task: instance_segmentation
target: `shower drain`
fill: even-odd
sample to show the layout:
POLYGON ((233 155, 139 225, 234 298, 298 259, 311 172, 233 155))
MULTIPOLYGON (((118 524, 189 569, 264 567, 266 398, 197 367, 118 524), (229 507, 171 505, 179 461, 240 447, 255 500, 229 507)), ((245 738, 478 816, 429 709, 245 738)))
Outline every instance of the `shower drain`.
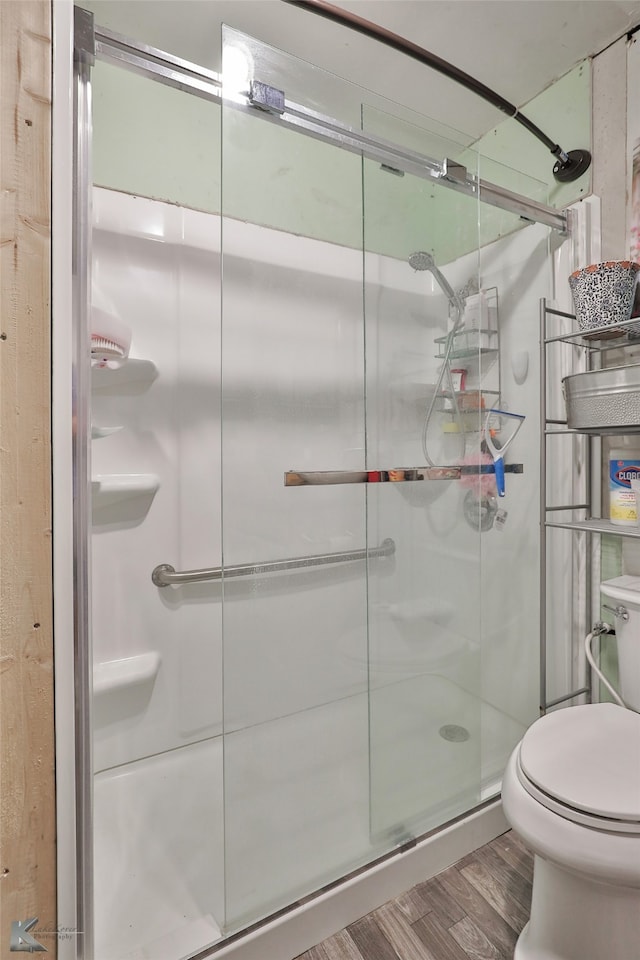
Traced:
POLYGON ((439 733, 442 738, 448 741, 455 742, 464 742, 470 738, 470 733, 466 728, 460 725, 452 724, 447 724, 440 728, 439 733))

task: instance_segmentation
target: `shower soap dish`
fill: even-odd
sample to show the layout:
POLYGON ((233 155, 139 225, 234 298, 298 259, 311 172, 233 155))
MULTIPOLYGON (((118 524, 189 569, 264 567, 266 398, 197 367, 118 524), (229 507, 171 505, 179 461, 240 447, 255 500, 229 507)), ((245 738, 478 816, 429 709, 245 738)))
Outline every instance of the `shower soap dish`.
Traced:
POLYGON ((123 429, 123 425, 113 426, 100 426, 95 424, 91 424, 91 439, 100 439, 111 435, 123 429))
POLYGON ((113 692, 128 687, 154 681, 160 666, 161 658, 159 653, 153 651, 133 656, 96 664, 93 670, 93 695, 113 692))
POLYGON ((99 475, 92 478, 91 487, 92 502, 94 509, 103 509, 133 498, 140 497, 152 498, 158 490, 160 483, 159 477, 154 474, 116 474, 112 475, 99 475))
POLYGON ((565 401, 568 428, 585 433, 623 433, 640 428, 640 363, 570 375, 564 378, 562 384, 565 401))
POLYGON ((137 384, 136 392, 141 392, 141 390, 151 385, 158 376, 157 366, 152 361, 134 358, 128 358, 120 364, 111 366, 94 361, 92 365, 92 389, 96 391, 105 391, 110 392, 117 391, 124 387, 130 389, 137 384))

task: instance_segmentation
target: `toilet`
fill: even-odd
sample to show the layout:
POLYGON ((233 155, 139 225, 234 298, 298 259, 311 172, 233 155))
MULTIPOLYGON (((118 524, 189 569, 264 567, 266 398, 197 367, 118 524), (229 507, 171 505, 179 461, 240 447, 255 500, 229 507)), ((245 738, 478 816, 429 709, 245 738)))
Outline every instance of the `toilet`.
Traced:
POLYGON ((619 692, 627 708, 608 702, 569 707, 545 715, 530 727, 510 758, 503 780, 502 800, 507 821, 534 853, 534 879, 530 919, 518 939, 513 960, 633 960, 640 957, 640 577, 625 576, 601 583, 601 591, 615 621, 620 677, 619 692))

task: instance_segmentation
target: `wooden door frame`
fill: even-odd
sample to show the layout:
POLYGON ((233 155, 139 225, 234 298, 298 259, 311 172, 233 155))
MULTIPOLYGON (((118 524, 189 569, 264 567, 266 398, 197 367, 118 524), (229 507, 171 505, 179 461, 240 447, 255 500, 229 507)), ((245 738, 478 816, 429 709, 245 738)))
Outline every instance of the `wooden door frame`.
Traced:
POLYGON ((29 934, 46 948, 48 957, 56 957, 56 838, 51 482, 51 122, 52 12, 50 0, 1 0, 0 11, 0 452, 2 459, 0 482, 0 841, 0 959, 12 957, 11 938, 26 928, 12 925, 38 917, 29 934))

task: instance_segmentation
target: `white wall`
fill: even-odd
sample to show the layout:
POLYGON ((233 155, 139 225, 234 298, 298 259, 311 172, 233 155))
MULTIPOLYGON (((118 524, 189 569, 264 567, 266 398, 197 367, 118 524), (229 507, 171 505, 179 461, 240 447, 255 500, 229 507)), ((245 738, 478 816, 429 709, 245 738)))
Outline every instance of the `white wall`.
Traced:
POLYGON ((97 944, 102 956, 172 956, 173 936, 214 940, 225 913, 231 925, 254 918, 339 875, 369 857, 366 590, 363 565, 241 580, 161 590, 151 584, 151 570, 162 561, 187 569, 255 562, 365 546, 365 506, 362 488, 284 489, 285 469, 361 466, 364 451, 361 260, 354 252, 237 223, 225 223, 225 329, 221 342, 220 218, 97 189, 95 193, 94 279, 133 331, 132 357, 154 364, 94 370, 93 421, 97 427, 122 426, 120 431, 93 441, 93 476, 96 481, 93 532, 93 644, 97 683, 94 718, 97 944), (226 873, 223 846, 222 731, 225 730, 226 873), (157 477, 158 489, 122 497, 128 485, 157 477), (153 653, 160 659, 157 672, 147 667, 153 653), (121 494, 106 498, 117 479, 121 494), (221 351, 224 358, 224 389, 221 393, 221 351))
POLYGON ((220 564, 220 512, 219 477, 220 376, 210 374, 219 370, 219 240, 202 217, 172 206, 97 190, 94 195, 94 280, 133 333, 131 356, 140 360, 117 369, 93 369, 92 424, 98 427, 121 427, 120 431, 92 442, 92 475, 108 487, 119 476, 123 485, 148 476, 150 491, 108 501, 94 489, 92 552, 92 617, 94 676, 103 689, 94 695, 94 829, 96 950, 100 957, 171 957, 219 937, 217 922, 224 916, 221 751, 210 738, 221 733, 221 609, 218 587, 213 587, 206 605, 195 598, 160 593, 151 583, 151 570, 159 563, 172 563, 178 568, 220 564))

